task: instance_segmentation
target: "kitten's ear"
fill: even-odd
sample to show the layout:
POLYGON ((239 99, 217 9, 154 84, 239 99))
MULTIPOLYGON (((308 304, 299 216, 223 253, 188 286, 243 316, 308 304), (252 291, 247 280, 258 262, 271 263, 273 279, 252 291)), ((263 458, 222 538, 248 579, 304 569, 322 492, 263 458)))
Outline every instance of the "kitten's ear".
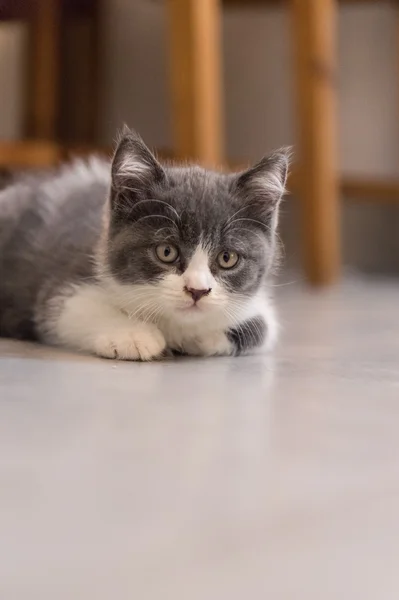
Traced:
POLYGON ((264 158, 254 166, 250 168, 236 177, 234 184, 235 191, 242 196, 244 201, 248 203, 248 208, 257 212, 258 217, 268 220, 274 214, 285 191, 285 187, 288 174, 289 165, 292 152, 290 148, 283 148, 264 158))
POLYGON ((111 187, 113 204, 123 199, 124 204, 135 201, 149 190, 154 183, 160 183, 165 176, 164 170, 155 157, 145 144, 139 135, 125 126, 120 137, 113 159, 111 169, 112 185, 111 187))

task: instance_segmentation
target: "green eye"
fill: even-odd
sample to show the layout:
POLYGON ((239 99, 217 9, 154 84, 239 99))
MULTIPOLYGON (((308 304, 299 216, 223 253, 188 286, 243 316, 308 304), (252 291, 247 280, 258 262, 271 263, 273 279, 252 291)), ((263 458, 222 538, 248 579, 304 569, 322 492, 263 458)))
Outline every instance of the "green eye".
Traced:
POLYGON ((166 263, 172 263, 176 261, 179 255, 179 253, 176 247, 170 244, 161 244, 156 247, 155 251, 158 258, 161 262, 166 263))
POLYGON ((218 261, 219 266, 224 269, 230 269, 236 266, 238 262, 239 258, 238 254, 236 252, 224 251, 219 254, 217 259, 218 261))

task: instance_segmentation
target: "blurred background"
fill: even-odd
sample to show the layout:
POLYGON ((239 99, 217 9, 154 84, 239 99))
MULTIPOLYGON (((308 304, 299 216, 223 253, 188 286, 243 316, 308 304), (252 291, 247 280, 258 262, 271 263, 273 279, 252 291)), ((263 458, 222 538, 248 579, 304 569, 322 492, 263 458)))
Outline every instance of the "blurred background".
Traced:
POLYGON ((294 144, 296 161, 283 211, 282 235, 286 249, 286 269, 300 268, 314 284, 334 283, 345 272, 399 275, 399 183, 396 179, 399 162, 399 8, 394 2, 376 1, 293 0, 285 2, 250 0, 0 0, 0 166, 4 169, 48 167, 74 155, 97 151, 109 153, 117 131, 124 122, 138 130, 148 144, 167 158, 187 158, 228 168, 238 168, 279 146, 294 144))

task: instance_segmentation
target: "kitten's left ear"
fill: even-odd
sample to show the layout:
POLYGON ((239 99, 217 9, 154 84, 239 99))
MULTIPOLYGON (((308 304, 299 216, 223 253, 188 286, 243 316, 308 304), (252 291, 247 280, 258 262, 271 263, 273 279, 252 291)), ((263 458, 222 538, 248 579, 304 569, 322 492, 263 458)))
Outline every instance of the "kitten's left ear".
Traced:
POLYGON ((244 201, 261 216, 266 219, 270 217, 276 210, 281 199, 285 192, 285 187, 288 174, 289 165, 292 152, 290 148, 283 148, 264 158, 254 166, 242 173, 236 178, 233 186, 236 192, 242 196, 244 201))
POLYGON ((165 172, 155 157, 138 134, 126 127, 123 130, 115 152, 111 167, 113 204, 118 202, 118 198, 123 198, 125 203, 133 203, 146 192, 150 189, 152 184, 161 182, 165 176, 165 172))

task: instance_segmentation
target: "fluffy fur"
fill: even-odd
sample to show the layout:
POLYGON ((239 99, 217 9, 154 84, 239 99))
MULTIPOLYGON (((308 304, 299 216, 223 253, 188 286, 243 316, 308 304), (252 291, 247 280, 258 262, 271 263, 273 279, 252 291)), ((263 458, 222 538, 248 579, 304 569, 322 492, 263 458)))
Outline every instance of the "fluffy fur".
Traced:
POLYGON ((276 231, 279 203, 284 191, 288 165, 287 151, 277 152, 241 174, 222 174, 195 167, 162 167, 137 134, 126 130, 118 145, 112 164, 95 158, 86 163, 78 162, 50 174, 20 178, 0 192, 0 335, 17 338, 34 339, 110 358, 150 360, 169 350, 195 355, 220 355, 237 354, 272 345, 277 335, 277 325, 268 291, 268 284, 276 259, 276 231), (176 259, 165 263, 159 256, 160 248, 169 256, 176 259), (228 269, 222 267, 230 256, 235 264, 228 269))

